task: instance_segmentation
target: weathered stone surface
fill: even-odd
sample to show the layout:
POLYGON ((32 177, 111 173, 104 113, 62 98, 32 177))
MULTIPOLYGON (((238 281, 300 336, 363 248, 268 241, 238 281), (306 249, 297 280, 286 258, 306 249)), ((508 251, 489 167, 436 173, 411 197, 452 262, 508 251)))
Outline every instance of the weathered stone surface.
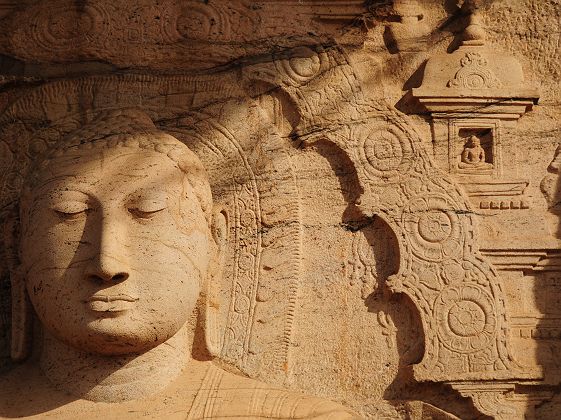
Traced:
POLYGON ((561 2, 397 0, 393 1, 128 1, 1 1, 0 38, 0 219, 4 234, 0 268, 1 416, 76 417, 223 418, 231 415, 243 418, 554 418, 561 415, 560 235, 560 130, 558 32, 561 2))

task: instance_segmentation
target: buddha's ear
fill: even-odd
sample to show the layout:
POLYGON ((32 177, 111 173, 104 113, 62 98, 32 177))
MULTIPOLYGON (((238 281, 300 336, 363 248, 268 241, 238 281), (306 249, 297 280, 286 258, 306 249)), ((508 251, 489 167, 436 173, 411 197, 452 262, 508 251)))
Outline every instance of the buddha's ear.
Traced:
POLYGON ((216 258, 223 262, 228 242, 229 228, 228 220, 228 216, 225 208, 221 206, 216 206, 213 212, 211 229, 213 238, 216 245, 216 258))
POLYGON ((21 266, 12 271, 11 276, 12 318, 11 345, 11 358, 15 361, 21 361, 27 358, 30 353, 32 337, 32 308, 26 288, 25 280, 21 266))
POLYGON ((225 209, 218 206, 214 208, 211 229, 212 236, 216 246, 213 258, 211 258, 206 285, 204 316, 204 326, 207 349, 212 356, 216 357, 220 355, 222 347, 222 332, 219 321, 219 287, 223 271, 228 242, 228 234, 229 230, 227 213, 225 209))
MULTIPOLYGON (((12 306, 11 317, 11 358, 15 361, 21 361, 27 358, 31 352, 32 339, 33 309, 26 288, 26 284, 25 271, 20 262, 19 253, 20 227, 20 220, 18 208, 13 208, 8 217, 9 222, 4 227, 4 248, 6 261, 10 273, 11 291, 11 302, 12 306)), ((20 207, 26 197, 27 197, 25 188, 22 193, 22 197, 20 201, 20 207)))

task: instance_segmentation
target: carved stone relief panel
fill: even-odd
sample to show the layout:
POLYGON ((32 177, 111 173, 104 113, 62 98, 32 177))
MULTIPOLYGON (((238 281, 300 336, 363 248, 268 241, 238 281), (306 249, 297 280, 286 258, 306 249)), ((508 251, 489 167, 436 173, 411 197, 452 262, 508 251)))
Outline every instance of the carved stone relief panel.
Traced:
MULTIPOLYGON (((226 266, 227 282, 221 287, 223 304, 214 309, 215 322, 207 324, 207 333, 218 345, 218 356, 249 375, 275 382, 295 372, 293 329, 299 303, 302 235, 301 206, 295 173, 287 156, 283 159, 283 141, 267 121, 258 105, 234 100, 211 105, 219 86, 209 78, 177 78, 117 77, 88 79, 47 85, 17 102, 4 113, 6 133, 17 131, 19 135, 5 140, 27 146, 13 149, 20 155, 11 159, 12 163, 29 160, 28 150, 47 147, 103 110, 127 107, 141 107, 163 129, 186 142, 200 157, 212 180, 214 201, 226 205, 233 251, 226 266), (170 103, 162 109, 162 97, 150 95, 163 89, 178 103, 191 103, 197 98, 197 108, 184 108, 170 103), (242 135, 247 120, 262 121, 264 128, 256 127, 242 135), (80 104, 89 102, 93 107, 86 113, 80 113, 80 104), (140 95, 113 95, 121 91, 137 91, 140 95), (223 171, 226 161, 234 172, 223 171)), ((367 242, 359 236, 351 239, 349 256, 362 254, 363 269, 359 266, 360 256, 355 262, 362 284, 354 297, 361 308, 370 287, 374 294, 380 281, 391 273, 398 275, 389 281, 390 289, 407 291, 412 301, 410 317, 424 305, 416 334, 422 333, 423 339, 410 343, 414 359, 420 356, 419 346, 432 349, 415 368, 415 377, 436 380, 468 377, 478 372, 490 378, 510 376, 507 338, 499 328, 504 312, 499 289, 485 291, 496 280, 479 256, 472 262, 457 263, 456 258, 469 258, 465 229, 470 222, 447 210, 463 204, 458 195, 455 199, 441 186, 428 194, 416 196, 430 178, 430 166, 423 166, 423 151, 416 146, 414 135, 403 118, 382 104, 376 112, 369 105, 364 111, 372 113, 370 118, 344 128, 342 134, 358 140, 357 149, 350 149, 332 138, 331 142, 356 169, 354 201, 344 204, 355 208, 358 219, 376 217, 379 210, 386 244, 393 243, 379 262, 401 256, 380 273, 374 271, 368 256, 368 228, 364 232, 367 242), (381 178, 397 184, 414 168, 418 171, 417 185, 378 195, 377 190, 385 188, 381 178), (473 268, 474 279, 480 276, 479 284, 466 276, 454 287, 458 273, 453 270, 460 263, 473 268), (477 364, 477 355, 488 351, 504 359, 499 364, 477 364), (476 330, 463 330, 470 327, 463 319, 470 316, 479 319, 476 330), (434 262, 444 262, 451 272, 441 271, 434 262), (393 119, 394 125, 383 123, 380 116, 393 119), (388 202, 394 209, 386 216, 380 209, 390 209, 388 202), (422 273, 418 280, 414 272, 422 273)), ((381 327, 371 339, 372 346, 394 346, 397 329, 391 315, 392 305, 353 323, 377 323, 381 327)), ((378 389, 376 398, 359 406, 363 411, 375 407, 383 388, 378 389)), ((9 197, 18 195, 17 187, 6 192, 6 204, 15 202, 9 197)), ((10 185, 18 185, 19 172, 12 172, 10 185)), ((353 72, 344 64, 332 74, 340 78, 339 70, 353 72)), ((330 52, 326 58, 335 61, 340 59, 338 53, 330 52)), ((397 353, 394 370, 404 359, 397 353)), ((361 388, 373 386, 364 377, 361 388)), ((378 365, 369 359, 366 366, 373 369, 378 365)), ((308 103, 312 115, 318 103, 308 103)), ((338 376, 342 379, 348 370, 343 368, 338 376)), ((234 96, 235 90, 221 90, 234 96)), ((315 60, 313 53, 307 60, 315 60)))
MULTIPOLYGON (((506 31, 497 16, 527 18, 517 3, 501 13, 494 2, 397 1, 393 2, 268 0, 258 1, 144 1, 126 6, 101 0, 82 4, 60 0, 53 2, 3 2, 0 8, 0 76, 0 222, 6 237, 0 255, 0 340, 5 373, 0 382, 0 417, 50 414, 63 418, 116 415, 157 417, 212 418, 233 414, 241 418, 540 418, 559 414, 560 291, 561 245, 559 230, 559 106, 552 101, 538 104, 537 74, 551 87, 557 71, 529 61, 533 55, 506 31), (73 273, 87 260, 96 271, 84 276, 57 307, 96 284, 96 294, 84 302, 118 319, 119 305, 142 306, 145 299, 100 291, 131 284, 138 277, 176 281, 177 293, 165 292, 182 301, 162 312, 153 327, 156 337, 146 353, 116 354, 106 340, 104 359, 69 344, 46 321, 41 308, 50 302, 34 297, 54 287, 23 264, 31 251, 58 252, 74 245, 77 257, 97 243, 88 234, 105 238, 105 222, 122 230, 110 237, 122 247, 123 260, 145 264, 120 270, 103 283, 106 240, 99 240, 98 251, 55 270, 73 273), (35 200, 35 177, 58 183, 57 170, 64 183, 48 197, 56 203, 32 219, 43 233, 45 217, 59 217, 51 232, 77 232, 73 219, 85 220, 82 238, 60 241, 61 247, 23 246, 29 235, 26 200, 35 200), (60 203, 56 201, 81 177, 87 178, 89 199, 60 203), (165 200, 124 191, 136 178, 147 179, 165 200), (159 332, 174 315, 188 320, 163 343, 159 332), (186 278, 199 278, 200 291, 183 299, 181 292, 186 278), (22 403, 29 380, 39 386, 28 404, 22 403), (150 221, 169 213, 174 221, 154 229, 150 221), (108 216, 124 208, 126 217, 114 225, 108 216), (181 190, 173 180, 179 172, 189 181, 181 190), (191 216, 174 232, 175 222, 187 210, 191 216), (122 239, 139 228, 136 242, 122 239), (505 53, 485 41, 488 35, 505 53), (180 263, 192 259, 195 271, 180 263)), ((122 345, 137 330, 111 337, 122 345)), ((534 0, 523 1, 533 12, 541 8, 534 0)), ((159 301, 156 292, 146 302, 159 301)))

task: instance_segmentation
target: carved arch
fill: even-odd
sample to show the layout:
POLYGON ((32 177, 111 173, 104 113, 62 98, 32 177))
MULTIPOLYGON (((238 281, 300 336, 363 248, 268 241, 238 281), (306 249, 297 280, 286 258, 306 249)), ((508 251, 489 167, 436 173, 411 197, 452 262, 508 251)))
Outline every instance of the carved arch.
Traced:
POLYGON ((298 126, 294 127, 293 137, 306 146, 324 139, 338 146, 352 162, 363 192, 355 203, 365 217, 380 216, 391 227, 398 240, 400 252, 398 273, 387 281, 392 292, 407 294, 416 306, 422 321, 426 351, 421 362, 413 367, 416 380, 456 382, 470 380, 510 379, 523 376, 510 351, 504 293, 497 272, 478 252, 476 221, 466 197, 447 175, 438 170, 424 149, 421 138, 407 118, 390 105, 369 97, 368 92, 364 91, 348 55, 340 48, 303 47, 296 51, 294 61, 287 52, 281 57, 273 57, 273 63, 259 64, 244 70, 247 86, 254 86, 255 80, 268 84, 268 89, 256 94, 268 94, 271 90, 280 89, 292 98, 300 117, 298 126))

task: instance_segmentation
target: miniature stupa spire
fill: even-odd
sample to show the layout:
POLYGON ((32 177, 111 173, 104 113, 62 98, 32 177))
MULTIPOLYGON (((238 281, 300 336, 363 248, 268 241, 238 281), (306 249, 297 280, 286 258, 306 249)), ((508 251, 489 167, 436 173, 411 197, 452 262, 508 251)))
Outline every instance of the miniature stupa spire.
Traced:
POLYGON ((462 7, 465 13, 469 14, 469 22, 464 30, 462 40, 462 45, 471 46, 481 46, 485 44, 487 35, 484 27, 482 23, 482 18, 480 12, 480 0, 465 0, 462 7))

